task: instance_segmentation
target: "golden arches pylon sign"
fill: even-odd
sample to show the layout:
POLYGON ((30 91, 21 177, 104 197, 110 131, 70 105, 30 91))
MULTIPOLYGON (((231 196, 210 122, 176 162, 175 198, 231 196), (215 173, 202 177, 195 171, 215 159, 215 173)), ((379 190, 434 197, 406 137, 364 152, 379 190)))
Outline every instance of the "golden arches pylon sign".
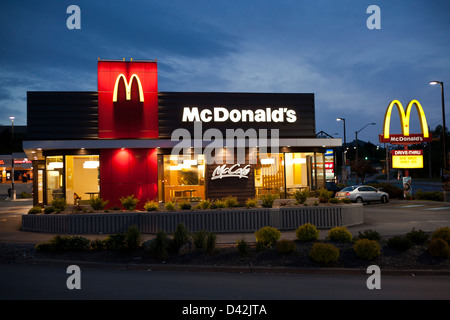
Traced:
POLYGON ((138 86, 139 98, 140 102, 144 102, 144 96, 141 82, 138 76, 135 74, 132 75, 129 82, 127 80, 124 74, 120 74, 117 78, 115 84, 113 94, 113 102, 117 102, 118 88, 118 87, 121 77, 124 81, 126 93, 126 100, 131 100, 131 88, 133 80, 134 78, 137 82, 138 86))
POLYGON ((385 117, 384 116, 383 134, 379 135, 379 142, 385 143, 409 145, 410 144, 417 144, 431 140, 429 133, 426 117, 421 104, 416 100, 411 100, 408 104, 406 111, 399 100, 392 100, 386 110, 385 117), (390 122, 392 110, 394 106, 396 106, 400 116, 402 134, 390 134, 390 122), (410 122, 411 110, 414 105, 418 113, 422 132, 422 134, 410 134, 410 122))

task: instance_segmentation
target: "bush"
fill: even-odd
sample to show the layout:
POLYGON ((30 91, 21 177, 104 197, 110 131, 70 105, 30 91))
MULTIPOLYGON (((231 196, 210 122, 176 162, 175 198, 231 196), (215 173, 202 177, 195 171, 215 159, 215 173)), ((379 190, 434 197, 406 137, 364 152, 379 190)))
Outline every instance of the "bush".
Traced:
POLYGON ((105 201, 99 197, 95 197, 91 199, 90 200, 90 204, 93 210, 103 210, 106 206, 109 201, 107 200, 105 201))
POLYGON ((191 202, 186 201, 182 201, 181 203, 180 201, 179 207, 180 209, 185 210, 191 210, 192 206, 190 203, 191 202))
POLYGON ((37 214, 42 212, 42 208, 39 206, 33 206, 28 212, 28 214, 37 214))
POLYGON ((355 253, 357 257, 367 260, 372 260, 379 256, 381 252, 380 246, 377 241, 368 239, 361 239, 357 240, 353 247, 355 253))
POLYGON ((237 247, 238 254, 242 257, 243 256, 245 256, 249 254, 249 250, 250 250, 249 246, 245 240, 246 239, 240 239, 242 240, 238 240, 236 245, 237 247))
POLYGON ((209 200, 202 200, 204 201, 199 202, 197 206, 196 207, 200 209, 209 209, 211 206, 211 201, 209 200))
POLYGON ((349 204, 351 203, 351 200, 348 198, 343 198, 339 201, 342 203, 349 204))
POLYGON ((48 206, 44 208, 44 213, 47 214, 55 212, 55 210, 53 206, 48 206))
POLYGON ((387 244, 389 247, 396 250, 405 251, 412 247, 413 243, 408 237, 400 235, 396 235, 388 239, 387 244))
POLYGON ((166 203, 165 204, 164 206, 166 210, 170 211, 174 211, 175 209, 175 204, 172 202, 170 201, 166 203))
POLYGON ((367 229, 361 232, 360 230, 358 233, 358 237, 357 235, 356 239, 366 239, 370 240, 379 241, 381 240, 381 236, 380 235, 377 231, 369 229, 367 229))
POLYGON ((81 236, 65 236, 57 235, 52 238, 49 242, 41 244, 36 245, 36 250, 41 251, 59 252, 70 251, 81 251, 90 249, 90 240, 85 238, 81 236))
POLYGON ((296 200, 297 200, 297 204, 303 204, 307 199, 309 195, 309 190, 304 190, 302 191, 296 190, 293 195, 296 200))
POLYGON ((173 244, 175 249, 177 250, 183 245, 189 241, 189 232, 186 227, 183 223, 179 223, 176 228, 173 235, 173 244))
POLYGON ((342 243, 347 242, 351 242, 352 240, 352 236, 350 232, 348 231, 346 227, 335 227, 331 229, 330 229, 328 233, 328 237, 330 241, 340 242, 342 243))
POLYGON ((214 201, 211 207, 214 208, 226 208, 226 203, 222 200, 217 199, 217 200, 214 201))
POLYGON ((431 236, 431 239, 439 238, 445 240, 449 245, 450 241, 450 227, 441 227, 443 228, 439 228, 434 231, 431 236))
POLYGON ((148 201, 144 204, 144 208, 147 212, 156 211, 159 209, 159 203, 155 201, 148 201))
POLYGON ((30 193, 25 192, 27 191, 22 191, 20 195, 21 198, 31 198, 32 196, 32 194, 30 193))
POLYGON ((338 248, 331 244, 323 243, 315 243, 309 253, 309 257, 314 261, 322 264, 325 265, 338 261, 340 253, 338 248))
POLYGON ((229 196, 224 199, 224 201, 225 203, 228 208, 239 207, 239 203, 237 199, 237 197, 229 196))
POLYGON ((134 195, 130 195, 132 196, 122 197, 120 199, 121 203, 124 208, 129 211, 130 211, 134 210, 136 206, 140 199, 134 198, 134 195))
POLYGON ((443 193, 438 191, 431 191, 421 192, 423 191, 419 189, 416 193, 415 195, 416 199, 421 200, 444 201, 443 200, 443 193))
POLYGON ((331 197, 332 197, 333 193, 332 191, 328 191, 325 189, 322 188, 318 190, 318 194, 319 202, 323 203, 327 203, 331 197))
POLYGON ((272 247, 279 239, 281 236, 281 232, 275 228, 268 226, 262 228, 255 232, 256 242, 262 244, 260 245, 272 247))
POLYGON ((258 202, 257 203, 257 199, 253 198, 254 199, 247 199, 246 203, 245 204, 245 205, 247 208, 256 207, 258 202))
POLYGON ((430 255, 436 258, 449 258, 450 256, 450 250, 447 242, 444 240, 440 238, 434 238, 429 242, 427 250, 430 255))
POLYGON ((388 183, 380 183, 376 184, 370 184, 373 186, 378 189, 382 189, 383 191, 388 193, 390 199, 403 199, 404 195, 403 193, 403 189, 400 188, 388 183))
POLYGON ((127 248, 126 235, 123 233, 115 233, 117 234, 112 234, 107 236, 104 241, 104 246, 106 250, 119 251, 124 250, 127 248))
POLYGON ((164 231, 160 230, 159 230, 156 235, 155 239, 152 241, 151 245, 150 250, 154 256, 158 258, 163 259, 167 258, 168 254, 169 239, 164 231))
POLYGON ((304 242, 311 241, 315 241, 319 239, 319 232, 315 226, 309 223, 306 223, 298 228, 296 231, 296 236, 298 240, 304 242))
POLYGON ((429 235, 424 232, 425 231, 419 230, 415 230, 415 228, 414 227, 411 231, 406 234, 406 237, 410 240, 415 244, 417 245, 421 244, 425 244, 428 241, 429 235))
POLYGON ((212 254, 215 252, 216 246, 216 234, 212 233, 213 232, 208 232, 206 236, 206 249, 207 253, 212 254))
POLYGON ((278 253, 283 254, 288 254, 296 251, 296 244, 293 240, 283 239, 282 239, 276 242, 276 248, 278 253))
POLYGON ((140 247, 142 238, 141 234, 137 226, 133 225, 128 228, 126 236, 126 245, 128 250, 133 251, 137 250, 140 247))
POLYGON ((330 198, 328 201, 329 203, 336 204, 340 203, 340 200, 336 198, 330 198))
POLYGON ((51 205, 54 209, 56 213, 58 213, 62 212, 66 209, 67 205, 65 198, 56 198, 52 200, 51 205))
POLYGON ((275 200, 275 196, 270 194, 266 194, 268 195, 262 195, 261 200, 261 205, 264 207, 268 208, 272 208, 274 200, 275 200))
POLYGON ((193 240, 195 248, 202 249, 206 249, 206 232, 203 230, 201 230, 193 234, 193 240))

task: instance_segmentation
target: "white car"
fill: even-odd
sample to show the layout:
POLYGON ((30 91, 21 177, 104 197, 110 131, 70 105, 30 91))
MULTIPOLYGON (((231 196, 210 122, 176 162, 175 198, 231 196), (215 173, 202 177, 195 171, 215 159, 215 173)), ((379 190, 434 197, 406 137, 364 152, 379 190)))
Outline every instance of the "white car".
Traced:
POLYGON ((380 201, 383 203, 389 202, 389 197, 388 193, 379 190, 371 186, 365 185, 358 185, 356 186, 351 186, 347 187, 336 193, 335 197, 339 199, 346 198, 350 199, 353 202, 361 203, 365 202, 369 203, 375 201, 380 201))

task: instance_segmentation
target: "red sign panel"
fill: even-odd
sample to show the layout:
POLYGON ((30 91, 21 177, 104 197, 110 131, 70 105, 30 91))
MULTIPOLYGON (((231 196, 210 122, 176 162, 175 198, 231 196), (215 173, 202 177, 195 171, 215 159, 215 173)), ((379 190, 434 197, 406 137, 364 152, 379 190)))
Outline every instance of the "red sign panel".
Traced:
POLYGON ((423 150, 391 150, 391 154, 395 156, 408 156, 419 155, 423 155, 423 150))
POLYGON ((425 138, 422 134, 409 134, 409 136, 406 136, 402 134, 391 134, 390 133, 389 138, 385 138, 381 133, 379 136, 379 142, 382 143, 387 143, 403 145, 418 144, 425 142, 431 141, 432 137, 425 138))
POLYGON ((98 61, 98 116, 99 138, 108 138, 112 139, 129 138, 158 138, 158 100, 157 77, 157 66, 156 62, 150 61, 98 61))

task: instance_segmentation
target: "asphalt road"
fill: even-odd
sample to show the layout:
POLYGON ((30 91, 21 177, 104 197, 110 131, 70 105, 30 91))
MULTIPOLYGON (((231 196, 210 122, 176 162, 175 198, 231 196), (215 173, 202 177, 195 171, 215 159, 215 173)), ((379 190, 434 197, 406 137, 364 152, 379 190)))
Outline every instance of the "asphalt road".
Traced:
POLYGON ((381 272, 380 289, 368 289, 366 282, 370 275, 337 275, 234 273, 198 272, 173 272, 142 270, 131 270, 97 267, 80 269, 80 289, 68 289, 66 282, 73 273, 67 273, 67 265, 0 265, 0 299, 39 300, 57 299, 70 300, 93 300, 228 300, 255 300, 259 301, 270 300, 376 300, 396 299, 407 300, 419 299, 432 300, 450 299, 450 278, 438 276, 384 276, 381 272))

